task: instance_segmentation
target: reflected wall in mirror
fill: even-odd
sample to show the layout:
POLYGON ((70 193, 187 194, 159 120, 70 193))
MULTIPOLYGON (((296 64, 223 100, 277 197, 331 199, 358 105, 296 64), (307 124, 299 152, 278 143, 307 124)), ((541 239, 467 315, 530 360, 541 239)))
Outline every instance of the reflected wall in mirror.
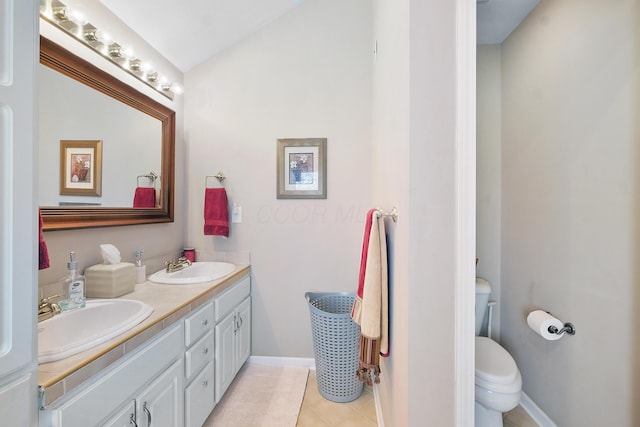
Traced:
POLYGON ((41 37, 40 61, 42 65, 40 72, 40 135, 39 182, 40 202, 45 230, 52 230, 165 222, 173 222, 175 130, 175 112, 45 38, 41 37), (103 140, 102 177, 102 194, 98 196, 61 196, 59 185, 60 166, 59 153, 60 141, 68 139, 103 140), (137 187, 153 187, 157 192, 155 207, 134 208, 134 195, 138 195, 137 187), (157 175, 157 180, 148 178, 157 175))

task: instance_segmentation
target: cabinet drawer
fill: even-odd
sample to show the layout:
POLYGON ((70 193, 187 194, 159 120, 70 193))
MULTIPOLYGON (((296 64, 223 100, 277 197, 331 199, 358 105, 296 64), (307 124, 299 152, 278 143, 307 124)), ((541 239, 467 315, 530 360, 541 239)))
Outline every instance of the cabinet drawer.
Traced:
POLYGON ((214 337, 213 330, 211 330, 199 341, 195 344, 194 344, 192 348, 185 352, 185 377, 189 378, 194 374, 209 360, 213 360, 214 350, 214 337))
POLYGON ((185 390, 185 427, 201 427, 215 406, 213 376, 214 374, 213 361, 210 361, 201 372, 185 390))
POLYGON ((212 302, 208 302, 203 306, 185 319, 185 345, 188 347, 209 331, 212 330, 214 317, 213 312, 213 306, 212 302))
POLYGON ((215 306, 215 318, 216 322, 224 317, 236 307, 241 302, 248 296, 250 295, 250 277, 247 277, 226 291, 214 300, 215 306))

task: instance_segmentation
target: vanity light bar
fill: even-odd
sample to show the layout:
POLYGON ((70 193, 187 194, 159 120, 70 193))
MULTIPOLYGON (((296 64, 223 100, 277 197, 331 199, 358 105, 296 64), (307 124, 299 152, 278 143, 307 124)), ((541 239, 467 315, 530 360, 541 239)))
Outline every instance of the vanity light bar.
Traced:
POLYGON ((41 8, 40 15, 43 19, 62 30, 84 44, 128 73, 173 101, 174 94, 181 94, 183 89, 151 68, 150 64, 145 63, 132 52, 127 50, 89 22, 83 17, 78 16, 59 0, 45 1, 41 8))

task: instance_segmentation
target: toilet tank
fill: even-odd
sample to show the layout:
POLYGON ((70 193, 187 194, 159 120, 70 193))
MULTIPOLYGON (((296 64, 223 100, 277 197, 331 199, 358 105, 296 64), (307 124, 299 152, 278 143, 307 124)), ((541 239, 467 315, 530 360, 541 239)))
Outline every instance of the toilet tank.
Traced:
POLYGON ((490 284, 487 280, 480 278, 476 278, 476 291, 475 314, 475 335, 479 336, 481 331, 488 308, 489 296, 491 292, 491 288, 490 284))

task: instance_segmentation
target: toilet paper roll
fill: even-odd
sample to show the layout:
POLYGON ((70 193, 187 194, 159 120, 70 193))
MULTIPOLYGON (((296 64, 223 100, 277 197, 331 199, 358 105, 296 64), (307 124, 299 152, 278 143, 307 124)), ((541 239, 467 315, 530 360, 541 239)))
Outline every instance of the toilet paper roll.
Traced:
POLYGON ((548 313, 542 310, 534 310, 527 317, 527 322, 530 328, 547 340, 558 340, 565 334, 555 334, 548 331, 550 326, 555 326, 559 331, 565 326, 562 322, 548 313))

